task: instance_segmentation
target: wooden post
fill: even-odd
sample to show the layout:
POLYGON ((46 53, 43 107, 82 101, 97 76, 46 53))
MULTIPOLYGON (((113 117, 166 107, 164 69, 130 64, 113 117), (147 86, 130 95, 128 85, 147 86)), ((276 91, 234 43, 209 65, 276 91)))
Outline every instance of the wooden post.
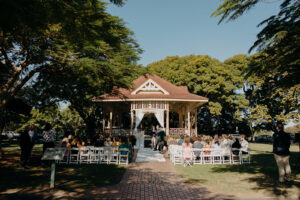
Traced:
POLYGON ((183 117, 181 109, 178 113, 179 115, 179 128, 183 128, 183 117))
POLYGON ((102 126, 103 130, 103 135, 105 132, 105 125, 106 121, 104 117, 103 118, 103 128, 102 126))
POLYGON ((55 164, 56 166, 55 160, 52 160, 51 163, 51 168, 50 183, 50 188, 54 188, 55 182, 55 164))
POLYGON ((197 109, 196 107, 195 112, 195 135, 198 136, 197 129, 197 121, 198 117, 197 114, 198 116, 197 109))
POLYGON ((189 109, 188 111, 188 134, 190 137, 191 133, 191 115, 190 117, 191 113, 189 109))
POLYGON ((131 112, 131 118, 130 131, 130 135, 133 135, 133 131, 134 117, 134 113, 132 109, 131 112))
POLYGON ((169 110, 166 110, 166 135, 169 135, 169 110))
POLYGON ((112 124, 113 117, 113 113, 114 112, 110 111, 109 122, 109 131, 111 136, 112 134, 112 130, 113 122, 112 124))

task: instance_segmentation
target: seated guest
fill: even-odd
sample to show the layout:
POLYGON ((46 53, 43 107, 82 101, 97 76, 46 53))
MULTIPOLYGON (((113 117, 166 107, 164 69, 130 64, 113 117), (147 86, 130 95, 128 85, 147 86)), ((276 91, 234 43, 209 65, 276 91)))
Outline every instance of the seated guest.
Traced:
POLYGON ((69 147, 71 147, 71 143, 70 145, 68 138, 63 138, 61 145, 61 147, 71 148, 69 147))
POLYGON ((214 143, 212 144, 212 148, 213 150, 212 155, 219 155, 221 152, 221 148, 218 140, 214 141, 214 143))
POLYGON ((81 147, 81 144, 78 137, 76 137, 72 140, 71 145, 71 147, 74 148, 74 147, 79 148, 81 147))
POLYGON ((203 148, 204 145, 200 142, 200 138, 196 138, 193 140, 195 140, 192 146, 194 148, 198 148, 199 149, 203 148))
POLYGON ((231 155, 231 144, 229 140, 228 141, 228 136, 224 134, 222 136, 223 139, 220 145, 222 150, 222 154, 225 155, 231 155))
POLYGON ((220 144, 218 140, 214 141, 214 143, 212 144, 212 148, 217 149, 221 149, 220 144))
POLYGON ((245 140, 245 136, 243 133, 241 136, 241 148, 242 154, 248 154, 248 143, 246 139, 245 140))
POLYGON ((214 135, 213 144, 217 141, 220 142, 219 139, 219 138, 218 134, 216 134, 214 135))
MULTIPOLYGON (((232 148, 236 149, 240 149, 241 148, 241 144, 240 144, 238 139, 236 138, 235 137, 234 142, 232 145, 232 148)), ((239 153, 239 150, 233 150, 232 153, 236 155, 240 154, 239 153)))
POLYGON ((182 138, 178 141, 178 145, 180 145, 180 146, 184 143, 185 139, 184 141, 184 135, 181 135, 180 138, 182 138))
POLYGON ((170 145, 177 145, 178 144, 176 140, 171 136, 170 136, 167 142, 168 147, 170 145))
POLYGON ((112 146, 117 147, 115 146, 120 146, 119 138, 114 137, 113 140, 112 146))
POLYGON ((86 142, 85 138, 81 138, 79 141, 81 146, 86 146, 87 143, 86 142))
POLYGON ((65 133, 63 138, 61 142, 61 147, 65 147, 70 148, 71 146, 70 142, 69 144, 68 133, 65 133))
POLYGON ((96 140, 95 145, 96 147, 100 147, 104 146, 104 139, 103 135, 99 135, 99 136, 96 140))
MULTIPOLYGON (((132 155, 132 147, 128 142, 128 138, 124 137, 121 138, 121 143, 123 144, 119 145, 119 149, 122 149, 127 148, 129 150, 129 154, 128 159, 129 157, 129 162, 131 161, 132 155)), ((124 152, 120 151, 120 154, 123 155, 127 152, 122 151, 124 152)))
MULTIPOLYGON (((208 149, 212 148, 211 141, 207 139, 205 142, 205 144, 203 148, 208 148, 208 149)), ((211 151, 204 151, 203 153, 206 155, 210 155, 211 153, 211 151)))
POLYGON ((110 137, 108 137, 104 143, 104 146, 110 146, 108 147, 112 146, 112 142, 110 137))
POLYGON ((190 141, 190 138, 188 137, 187 136, 184 140, 184 142, 182 144, 183 155, 190 156, 192 155, 192 145, 190 141))
POLYGON ((228 141, 229 140, 231 147, 234 142, 234 140, 230 134, 228 137, 228 141))
POLYGON ((71 132, 69 132, 68 135, 68 142, 70 145, 73 140, 73 137, 71 132))
POLYGON ((90 138, 89 137, 86 141, 86 146, 94 146, 94 144, 90 138))

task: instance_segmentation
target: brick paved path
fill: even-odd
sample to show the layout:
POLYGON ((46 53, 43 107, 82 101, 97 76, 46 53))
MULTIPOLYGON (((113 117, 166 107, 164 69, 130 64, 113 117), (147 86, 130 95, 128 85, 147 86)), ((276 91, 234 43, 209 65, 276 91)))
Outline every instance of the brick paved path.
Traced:
POLYGON ((173 199, 171 200, 180 199, 188 200, 191 199, 233 199, 233 197, 214 193, 205 188, 195 184, 184 183, 182 178, 178 174, 170 161, 165 162, 156 162, 134 163, 130 164, 127 169, 121 182, 116 185, 98 189, 97 190, 89 191, 88 198, 95 199, 167 199, 173 199))

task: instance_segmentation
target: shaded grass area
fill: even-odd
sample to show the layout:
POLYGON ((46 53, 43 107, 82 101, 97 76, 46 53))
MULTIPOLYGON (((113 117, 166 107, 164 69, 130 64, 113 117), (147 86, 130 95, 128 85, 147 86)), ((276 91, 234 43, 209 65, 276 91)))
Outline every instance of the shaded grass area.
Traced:
POLYGON ((233 195, 244 198, 247 197, 257 198, 262 197, 289 197, 293 198, 300 195, 300 154, 297 146, 291 146, 291 156, 290 161, 293 174, 293 181, 289 183, 281 185, 277 184, 278 176, 278 171, 274 156, 271 152, 272 150, 272 145, 266 144, 250 144, 251 152, 251 164, 237 165, 195 165, 191 167, 185 167, 178 165, 175 167, 187 183, 204 185, 215 191, 233 195))
MULTIPOLYGON (((80 165, 76 166, 72 165, 58 165, 56 169, 56 175, 55 188, 64 190, 69 191, 73 191, 79 189, 91 189, 104 186, 116 184, 120 181, 125 171, 125 167, 121 166, 113 165, 80 165)), ((29 169, 25 169, 13 167, 4 167, 0 166, 0 193, 9 189, 30 187, 33 188, 40 188, 49 187, 50 173, 50 168, 33 167, 29 169)))
MULTIPOLYGON (((15 197, 18 198, 25 197, 29 194, 18 194, 33 190, 43 192, 49 190, 50 174, 50 166, 42 168, 40 159, 42 154, 42 145, 40 144, 35 145, 32 154, 32 158, 28 169, 21 168, 19 165, 19 159, 20 149, 17 144, 4 144, 3 148, 5 152, 5 156, 0 161, 0 194, 9 191, 13 191, 9 193, 16 193, 11 198, 15 197)), ((110 165, 83 164, 81 165, 56 165, 55 190, 60 190, 66 192, 83 192, 87 190, 115 184, 119 183, 126 169, 126 166, 110 165)), ((36 196, 38 200, 41 197, 36 196)))

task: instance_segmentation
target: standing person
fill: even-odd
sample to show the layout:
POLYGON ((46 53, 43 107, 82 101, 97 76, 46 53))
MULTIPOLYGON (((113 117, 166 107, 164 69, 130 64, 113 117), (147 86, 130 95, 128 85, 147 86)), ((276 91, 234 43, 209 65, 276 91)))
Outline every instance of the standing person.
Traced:
POLYGON ((152 134, 151 143, 151 147, 153 151, 156 147, 156 131, 155 126, 152 126, 151 136, 152 134))
POLYGON ((290 144, 290 135, 285 132, 284 131, 284 127, 282 123, 278 122, 276 126, 276 129, 273 135, 273 151, 276 162, 278 167, 279 175, 279 182, 282 183, 286 180, 286 181, 290 181, 291 172, 290 163, 289 165, 290 151, 289 152, 290 144))
POLYGON ((27 169, 28 168, 27 165, 30 158, 32 149, 33 147, 33 143, 29 134, 29 131, 33 131, 31 130, 33 126, 27 126, 23 132, 21 133, 20 140, 20 146, 21 150, 20 163, 21 166, 27 169))
POLYGON ((157 144, 156 140, 157 142, 156 137, 156 133, 153 133, 151 140, 151 146, 152 150, 155 150, 156 146, 156 142, 157 144))
POLYGON ((48 122, 45 127, 45 130, 43 132, 43 154, 47 148, 54 148, 55 146, 55 142, 56 136, 55 132, 51 129, 51 126, 48 122))
POLYGON ((158 138, 158 150, 161 151, 162 151, 165 144, 165 137, 166 135, 164 130, 162 129, 161 129, 157 132, 158 138))

